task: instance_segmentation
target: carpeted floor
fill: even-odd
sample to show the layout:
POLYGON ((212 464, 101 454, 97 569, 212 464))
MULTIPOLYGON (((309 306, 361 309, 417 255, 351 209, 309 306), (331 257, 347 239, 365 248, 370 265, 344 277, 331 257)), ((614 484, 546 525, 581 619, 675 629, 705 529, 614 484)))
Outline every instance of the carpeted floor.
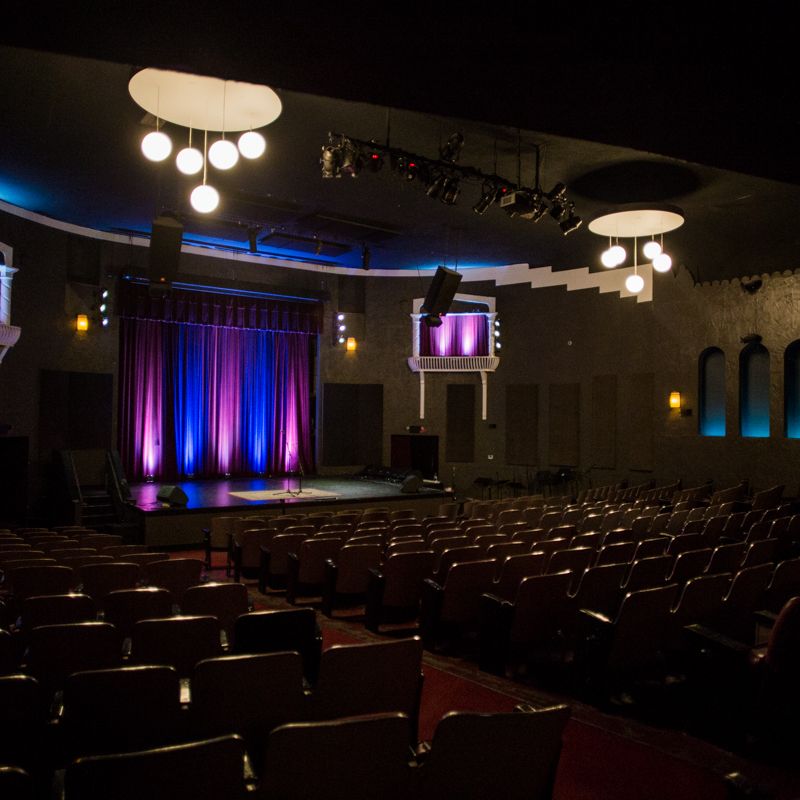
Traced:
MULTIPOLYGON (((482 712, 510 711, 523 702, 539 707, 565 701, 573 709, 566 733, 555 792, 557 800, 672 800, 681 799, 724 800, 726 793, 725 775, 739 771, 763 796, 778 800, 800 799, 800 777, 786 769, 745 759, 673 727, 650 726, 623 714, 610 714, 535 683, 515 681, 481 672, 470 658, 445 656, 426 651, 423 658, 424 685, 420 712, 420 740, 430 740, 439 719, 450 710, 468 710, 482 712)), ((331 620, 319 614, 324 646, 374 640, 377 636, 366 630, 357 608, 331 620)), ((281 592, 259 593, 254 582, 246 582, 256 608, 278 608, 289 607, 281 592)), ((226 580, 221 556, 216 556, 210 579, 226 580)), ((399 627, 378 636, 415 635, 414 627, 399 627)), ((172 554, 199 558, 197 550, 172 554)))

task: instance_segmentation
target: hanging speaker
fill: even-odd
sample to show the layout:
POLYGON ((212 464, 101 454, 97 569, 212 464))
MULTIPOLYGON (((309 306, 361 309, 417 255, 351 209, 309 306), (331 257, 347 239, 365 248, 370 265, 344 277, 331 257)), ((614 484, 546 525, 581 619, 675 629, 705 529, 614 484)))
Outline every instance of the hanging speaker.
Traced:
POLYGON ((168 504, 172 506, 186 506, 188 502, 188 497, 184 491, 178 486, 172 485, 165 485, 160 488, 156 496, 160 502, 168 504))
POLYGON ((177 275, 182 242, 183 226, 178 220, 170 216, 160 216, 153 220, 149 251, 149 276, 151 284, 171 284, 177 275))
POLYGON ((436 272, 427 293, 421 310, 423 314, 435 316, 446 313, 450 307, 458 287, 462 279, 462 275, 455 271, 445 267, 439 266, 436 272))

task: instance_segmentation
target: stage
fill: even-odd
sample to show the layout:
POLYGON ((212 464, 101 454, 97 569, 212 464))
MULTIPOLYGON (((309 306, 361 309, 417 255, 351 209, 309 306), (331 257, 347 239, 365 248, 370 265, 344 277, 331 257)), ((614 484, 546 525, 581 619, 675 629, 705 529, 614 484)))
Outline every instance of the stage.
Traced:
POLYGON ((440 503, 447 501, 450 495, 446 491, 422 487, 419 492, 403 493, 400 483, 348 476, 328 477, 303 477, 292 476, 278 479, 257 478, 186 481, 172 484, 160 483, 131 484, 131 502, 129 509, 131 521, 138 524, 138 541, 152 547, 175 547, 200 544, 203 539, 202 529, 210 526, 211 517, 220 515, 269 517, 288 513, 386 506, 392 509, 413 508, 419 517, 436 514, 440 503), (185 506, 162 502, 158 496, 161 489, 177 486, 188 498, 185 506))

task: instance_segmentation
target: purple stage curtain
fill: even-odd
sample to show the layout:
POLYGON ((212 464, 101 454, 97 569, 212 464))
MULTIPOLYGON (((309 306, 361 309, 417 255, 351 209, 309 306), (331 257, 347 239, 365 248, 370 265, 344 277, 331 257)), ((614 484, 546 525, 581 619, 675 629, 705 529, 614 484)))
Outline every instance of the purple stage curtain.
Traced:
POLYGON ((488 324, 486 315, 481 313, 476 314, 450 314, 442 316, 442 324, 437 327, 430 327, 424 323, 420 323, 420 356, 480 356, 489 354, 488 324))
POLYGON ((146 315, 176 306, 175 302, 157 307, 139 302, 135 318, 123 316, 121 321, 119 442, 123 464, 130 480, 171 480, 190 477, 278 474, 288 471, 314 472, 310 394, 311 331, 295 331, 295 327, 315 327, 315 311, 273 308, 262 320, 286 325, 286 330, 219 326, 138 317, 139 311, 146 315))

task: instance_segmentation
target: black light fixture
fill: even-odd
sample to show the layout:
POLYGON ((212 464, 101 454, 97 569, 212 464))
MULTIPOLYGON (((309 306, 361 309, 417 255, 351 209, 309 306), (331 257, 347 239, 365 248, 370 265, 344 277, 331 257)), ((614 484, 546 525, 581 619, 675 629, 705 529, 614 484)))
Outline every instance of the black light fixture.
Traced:
POLYGON ((340 176, 341 156, 341 151, 336 147, 332 145, 323 145, 322 152, 320 160, 323 178, 334 178, 340 176))
POLYGON ((455 204, 460 193, 459 178, 451 176, 447 179, 440 198, 442 202, 448 205, 453 205, 455 204))
POLYGON ((365 244, 362 248, 362 269, 368 271, 370 267, 370 262, 371 254, 369 249, 365 244))
POLYGON ((382 169, 384 161, 383 156, 380 152, 372 150, 374 151, 368 153, 366 157, 366 165, 370 172, 377 173, 382 169))
POLYGON ((257 240, 258 229, 254 227, 248 227, 248 248, 250 253, 256 253, 258 249, 257 240))
POLYGON ((440 196, 447 184, 449 179, 447 175, 443 173, 440 173, 427 188, 426 195, 431 198, 435 199, 440 196))
POLYGON ((473 207, 473 211, 479 215, 483 215, 496 200, 498 195, 498 188, 493 185, 488 185, 484 184, 481 196, 477 202, 473 207))
POLYGON ((440 148, 440 154, 441 160, 452 163, 458 160, 459 156, 464 144, 464 135, 458 132, 451 135, 447 142, 440 148))
POLYGON ((560 228, 563 234, 566 235, 577 229, 582 223, 582 219, 574 213, 574 203, 570 202, 568 206, 568 216, 559 223, 560 228))

